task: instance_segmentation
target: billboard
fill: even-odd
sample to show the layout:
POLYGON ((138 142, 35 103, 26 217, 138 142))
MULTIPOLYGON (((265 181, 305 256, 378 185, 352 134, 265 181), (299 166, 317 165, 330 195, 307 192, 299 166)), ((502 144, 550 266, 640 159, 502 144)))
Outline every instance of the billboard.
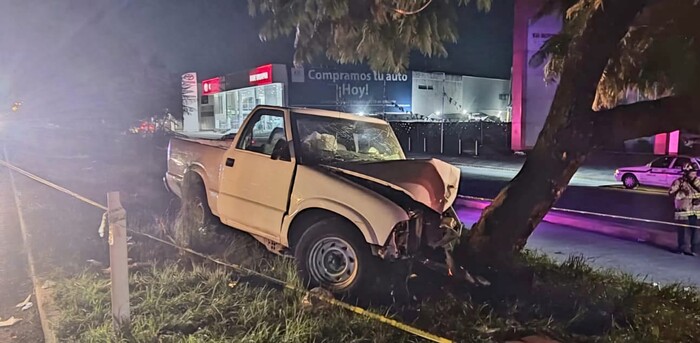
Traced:
POLYGON ((199 131, 199 115, 198 92, 197 74, 194 72, 190 72, 182 75, 181 83, 182 95, 183 123, 183 131, 199 131))
POLYGON ((389 112, 409 112, 411 108, 411 91, 412 79, 409 73, 385 73, 375 72, 365 68, 320 68, 312 67, 306 68, 301 67, 290 69, 291 80, 289 98, 290 106, 312 107, 356 113, 367 114, 389 112))

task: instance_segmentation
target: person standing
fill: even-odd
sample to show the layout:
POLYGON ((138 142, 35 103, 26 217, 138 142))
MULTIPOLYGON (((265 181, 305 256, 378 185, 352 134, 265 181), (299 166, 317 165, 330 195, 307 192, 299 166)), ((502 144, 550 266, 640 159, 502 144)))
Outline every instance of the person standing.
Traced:
MULTIPOLYGON (((698 171, 694 164, 688 163, 683 168, 683 175, 673 182, 669 190, 669 195, 674 196, 675 214, 675 220, 697 227, 698 219, 700 215, 700 180, 698 177, 698 171)), ((700 250, 700 234, 696 233, 697 229, 689 227, 678 227, 677 232, 678 248, 677 252, 683 254, 695 257, 700 250), (687 240, 689 235, 690 241, 687 240)))

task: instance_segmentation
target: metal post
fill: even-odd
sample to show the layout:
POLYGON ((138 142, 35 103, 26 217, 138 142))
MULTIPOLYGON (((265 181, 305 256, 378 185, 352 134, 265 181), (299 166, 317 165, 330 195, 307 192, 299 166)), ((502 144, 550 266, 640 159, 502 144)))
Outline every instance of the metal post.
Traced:
POLYGON ((474 150, 475 152, 475 156, 478 156, 478 140, 475 140, 475 146, 474 150))
POLYGON ((481 120, 480 123, 480 141, 482 141, 483 143, 484 139, 483 124, 483 120, 481 120))
POLYGON ((408 151, 411 152, 412 150, 412 144, 410 134, 409 132, 408 143, 408 151))
POLYGON ((111 296, 113 323, 114 329, 118 331, 128 330, 130 323, 129 292, 128 279, 128 264, 127 247, 126 224, 126 212, 120 201, 119 192, 109 192, 107 201, 108 206, 109 239, 111 282, 111 296))
POLYGON ((444 154, 444 119, 441 123, 440 141, 440 154, 444 154))
POLYGON ((424 137, 423 142, 423 147, 424 153, 427 152, 427 139, 428 138, 424 137))
POLYGON ((459 138, 458 145, 459 151, 459 155, 462 155, 463 150, 462 147, 462 138, 459 138))

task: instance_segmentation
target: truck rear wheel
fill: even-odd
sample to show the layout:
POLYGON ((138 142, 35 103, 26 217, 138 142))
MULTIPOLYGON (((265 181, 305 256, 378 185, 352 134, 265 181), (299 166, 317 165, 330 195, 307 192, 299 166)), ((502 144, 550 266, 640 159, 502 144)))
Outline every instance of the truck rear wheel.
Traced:
POLYGON ((341 219, 329 218, 315 223, 306 230, 295 244, 294 254, 298 270, 304 282, 311 287, 321 286, 337 294, 357 293, 361 291, 369 290, 376 276, 375 272, 381 260, 373 255, 370 248, 356 228, 341 219))
POLYGON ((189 182, 183 189, 181 209, 177 220, 176 227, 175 237, 178 243, 196 250, 207 249, 208 245, 208 241, 212 240, 216 230, 217 219, 212 213, 207 201, 206 188, 201 180, 189 182))

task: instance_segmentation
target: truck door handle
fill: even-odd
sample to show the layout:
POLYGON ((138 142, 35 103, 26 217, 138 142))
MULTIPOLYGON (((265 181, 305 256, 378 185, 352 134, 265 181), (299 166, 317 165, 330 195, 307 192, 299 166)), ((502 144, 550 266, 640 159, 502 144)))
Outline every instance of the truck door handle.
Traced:
POLYGON ((235 162, 236 161, 232 158, 227 158, 225 163, 227 167, 233 167, 235 162))

